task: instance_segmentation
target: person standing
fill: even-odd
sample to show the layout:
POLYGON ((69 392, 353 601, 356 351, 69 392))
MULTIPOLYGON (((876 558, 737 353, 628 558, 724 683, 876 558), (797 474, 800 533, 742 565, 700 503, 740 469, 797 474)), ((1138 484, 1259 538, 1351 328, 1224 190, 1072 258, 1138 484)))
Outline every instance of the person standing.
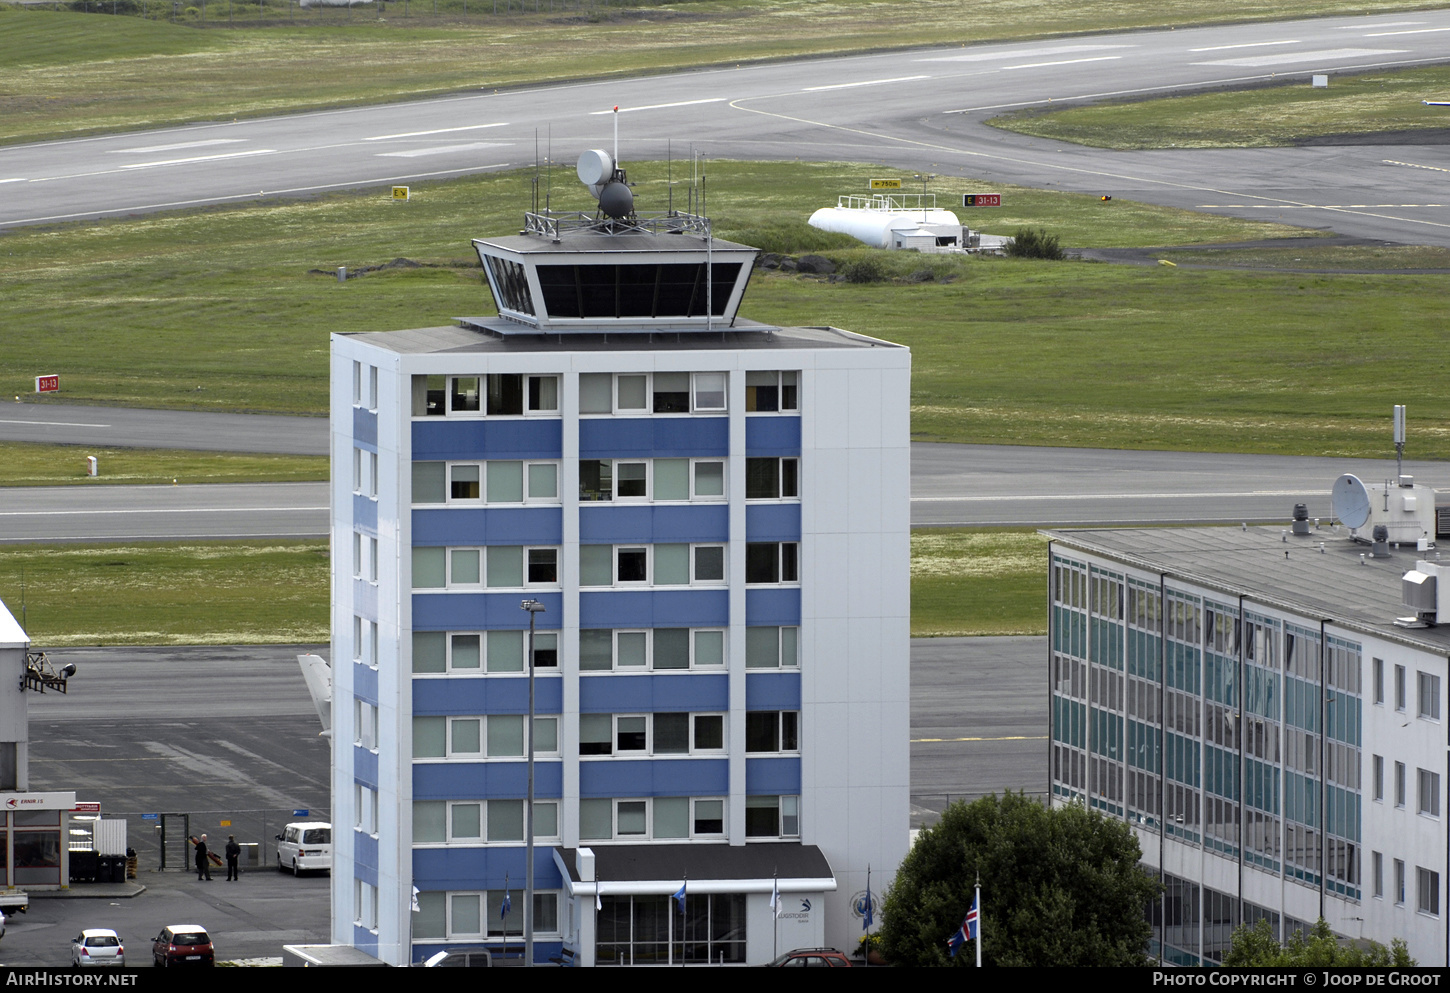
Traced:
POLYGON ((207 835, 203 833, 196 845, 195 856, 196 866, 198 873, 198 880, 211 881, 210 870, 208 858, 208 848, 206 843, 207 835))
POLYGON ((240 851, 240 847, 236 840, 234 835, 229 835, 227 843, 224 850, 227 870, 227 881, 235 881, 239 879, 239 870, 238 866, 240 851))

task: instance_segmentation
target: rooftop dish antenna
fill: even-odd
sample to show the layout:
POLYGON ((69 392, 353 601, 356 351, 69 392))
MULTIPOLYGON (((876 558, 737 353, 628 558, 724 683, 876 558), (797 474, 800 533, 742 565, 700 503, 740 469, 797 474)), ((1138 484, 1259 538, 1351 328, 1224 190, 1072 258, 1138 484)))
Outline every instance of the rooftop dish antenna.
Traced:
POLYGON ((1344 474, 1335 481, 1332 490, 1332 511, 1335 516, 1352 530, 1364 527, 1369 518, 1371 506, 1369 493, 1363 483, 1354 474, 1344 474))
POLYGON ((628 185, 625 171, 618 167, 616 160, 609 152, 599 149, 590 149, 580 155, 576 169, 578 178, 598 201, 601 212, 613 220, 619 220, 629 217, 634 211, 633 194, 628 185))

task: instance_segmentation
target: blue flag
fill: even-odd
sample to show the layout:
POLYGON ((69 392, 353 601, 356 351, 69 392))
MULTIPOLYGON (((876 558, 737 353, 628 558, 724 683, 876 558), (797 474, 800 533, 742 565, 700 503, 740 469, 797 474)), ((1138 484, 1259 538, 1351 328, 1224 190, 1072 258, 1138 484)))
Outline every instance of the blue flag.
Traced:
POLYGON ((506 919, 511 911, 511 901, 509 892, 505 890, 501 904, 501 919, 506 919))
POLYGON ((677 903, 680 914, 685 914, 687 880, 685 880, 677 892, 673 894, 673 898, 677 903))

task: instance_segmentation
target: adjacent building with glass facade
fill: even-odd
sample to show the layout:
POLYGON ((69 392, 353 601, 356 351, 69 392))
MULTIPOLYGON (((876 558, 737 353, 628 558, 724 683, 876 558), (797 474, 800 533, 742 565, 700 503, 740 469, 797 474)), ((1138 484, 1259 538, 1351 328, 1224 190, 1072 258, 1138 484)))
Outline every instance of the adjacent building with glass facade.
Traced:
POLYGON ((333 939, 399 965, 446 947, 485 945, 515 955, 522 927, 527 738, 535 747, 536 957, 580 964, 765 963, 777 948, 854 942, 868 865, 879 881, 894 871, 908 844, 909 351, 897 345, 834 329, 765 327, 736 317, 755 251, 704 237, 703 219, 574 226, 532 215, 526 235, 475 241, 500 315, 393 333, 334 335, 332 348, 334 775, 333 939), (535 600, 536 720, 526 728, 529 615, 520 602, 535 600))
POLYGON ((1080 803, 1131 823, 1140 839, 1146 865, 1162 875, 1166 894, 1154 913, 1154 954, 1175 965, 1221 962, 1236 924, 1268 918, 1281 938, 1324 917, 1337 935, 1388 942, 1403 937, 1420 964, 1446 965, 1445 891, 1447 839, 1444 803, 1447 745, 1443 716, 1450 628, 1398 621, 1415 613, 1402 602, 1403 577, 1431 552, 1407 550, 1375 555, 1340 529, 1324 528, 1300 537, 1274 527, 1051 531, 1050 588, 1051 802, 1080 803))

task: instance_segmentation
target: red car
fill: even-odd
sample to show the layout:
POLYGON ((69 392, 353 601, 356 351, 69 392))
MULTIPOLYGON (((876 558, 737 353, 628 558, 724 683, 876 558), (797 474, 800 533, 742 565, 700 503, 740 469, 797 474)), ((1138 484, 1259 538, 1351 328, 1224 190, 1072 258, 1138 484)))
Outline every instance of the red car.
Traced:
POLYGON ((770 967, 851 967, 852 963, 839 950, 832 948, 800 948, 785 953, 770 963, 770 967))
POLYGON ((153 964, 157 967, 167 967, 187 965, 214 966, 214 952, 211 940, 206 930, 198 925, 183 924, 169 926, 163 929, 153 942, 153 964))

